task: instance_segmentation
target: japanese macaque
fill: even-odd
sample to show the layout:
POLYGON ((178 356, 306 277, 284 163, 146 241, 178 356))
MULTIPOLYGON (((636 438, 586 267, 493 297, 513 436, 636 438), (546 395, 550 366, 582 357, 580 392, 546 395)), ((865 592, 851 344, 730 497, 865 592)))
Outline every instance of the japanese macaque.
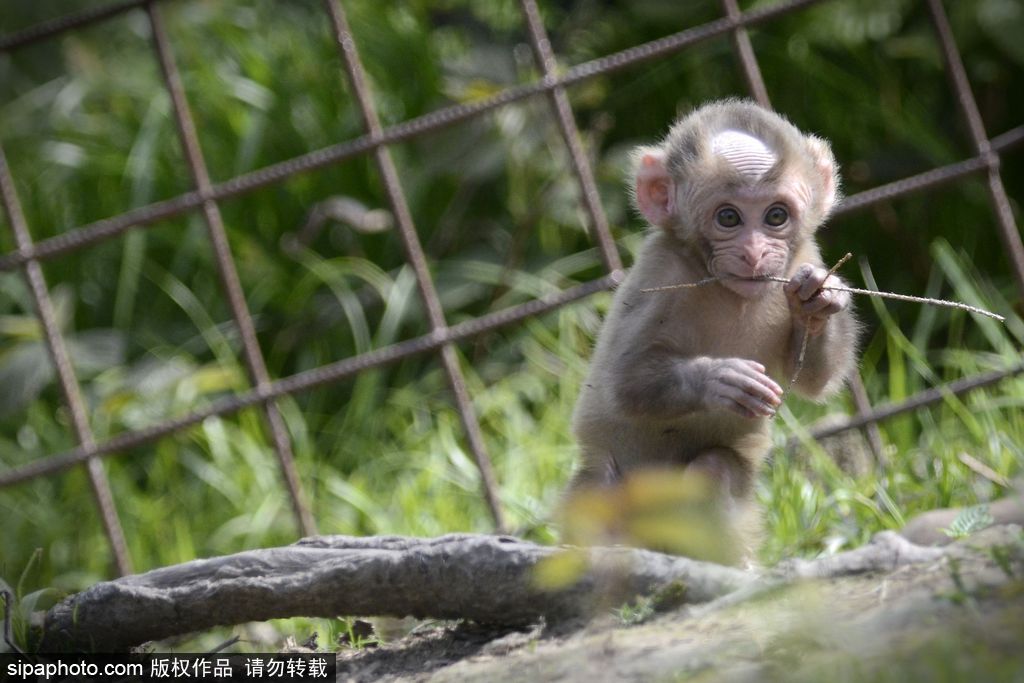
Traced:
POLYGON ((573 424, 583 460, 569 491, 603 491, 639 472, 675 471, 707 481, 715 514, 725 521, 725 533, 713 535, 722 546, 709 555, 731 563, 749 560, 757 542, 758 515, 754 501, 754 480, 770 446, 768 418, 773 416, 795 371, 806 331, 808 345, 794 390, 807 397, 820 400, 839 389, 854 366, 857 329, 848 294, 821 288, 828 277, 830 285, 843 282, 825 268, 813 235, 837 202, 839 178, 829 143, 801 132, 784 118, 749 102, 731 100, 707 105, 678 120, 660 145, 638 148, 634 155, 634 205, 652 226, 632 270, 617 291, 597 343, 590 369, 575 410, 573 424), (700 287, 649 292, 643 290, 709 279, 717 280, 700 287), (786 284, 758 279, 766 275, 789 278, 786 284))

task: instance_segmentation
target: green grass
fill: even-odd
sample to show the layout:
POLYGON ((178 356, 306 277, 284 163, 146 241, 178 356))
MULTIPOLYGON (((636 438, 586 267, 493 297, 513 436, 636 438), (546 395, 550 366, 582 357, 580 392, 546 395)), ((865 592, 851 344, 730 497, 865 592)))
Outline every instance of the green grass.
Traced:
MULTIPOLYGON (((998 485, 978 476, 958 459, 962 452, 977 458, 1004 476, 1019 476, 1024 465, 1024 422, 1020 410, 1024 381, 1018 377, 961 397, 947 396, 941 403, 888 420, 879 425, 888 465, 857 478, 839 469, 828 454, 808 443, 801 460, 777 454, 760 494, 768 512, 769 534, 765 555, 770 559, 793 553, 857 546, 878 530, 901 527, 910 516, 937 507, 972 505, 1004 494, 998 485)), ((972 275, 966 263, 949 244, 937 242, 934 249, 937 276, 933 280, 943 296, 1009 313, 1005 326, 980 316, 923 307, 903 310, 914 317, 901 327, 880 299, 857 300, 861 309, 871 305, 882 324, 866 342, 860 368, 873 403, 898 402, 918 391, 981 372, 1003 368, 1019 363, 1024 330, 1010 300, 972 275), (962 348, 967 337, 984 341, 972 350, 962 348), (928 353, 923 339, 937 350, 928 353), (934 337, 944 334, 947 338, 936 344, 934 337), (902 329, 913 329, 910 337, 902 329)), ((802 406, 781 412, 786 429, 777 435, 779 443, 792 432, 800 436, 813 415, 834 411, 851 412, 853 407, 839 403, 825 408, 802 406)), ((866 443, 855 444, 869 457, 866 443)), ((866 270, 865 281, 877 286, 866 270)))
MULTIPOLYGON (((602 267, 586 230, 564 144, 546 101, 537 97, 392 149, 449 323, 484 315, 596 276, 602 267)), ((249 385, 201 217, 193 212, 43 264, 99 440, 188 413, 249 385)), ((35 240, 187 191, 190 186, 142 14, 134 14, 0 59, 0 137, 35 240)), ((322 533, 427 535, 491 529, 479 482, 437 354, 428 354, 280 401, 301 476, 322 533)), ((849 279, 909 293, 955 298, 1009 315, 1005 325, 959 312, 858 298, 866 330, 861 368, 872 402, 897 402, 926 387, 1018 362, 1024 331, 981 181, 974 178, 942 192, 886 204, 873 213, 841 217, 821 238, 827 254, 852 251, 872 264, 843 269, 849 279)), ((271 375, 282 377, 426 333, 428 325, 395 231, 366 235, 332 222, 308 248, 289 255, 280 246, 318 203, 343 194, 376 210, 387 202, 370 159, 360 158, 220 203, 232 250, 271 375)), ((775 104, 801 125, 832 138, 850 193, 968 155, 955 130, 955 112, 924 16, 910 4, 846 3, 838 15, 821 8, 781 20, 777 34, 761 29, 752 33, 775 104), (777 87, 796 78, 812 85, 803 89, 777 87)), ((318 3, 214 2, 162 3, 211 174, 215 182, 357 136, 362 130, 318 3)), ((933 506, 982 504, 1004 492, 960 463, 966 452, 1008 478, 1024 469, 1024 379, 1015 379, 881 424, 888 466, 853 476, 813 443, 796 455, 777 450, 757 489, 766 517, 765 561, 850 547, 933 506)), ((137 570, 295 540, 297 528, 259 412, 246 410, 104 460, 137 570)), ((459 344, 458 352, 512 527, 530 538, 551 543, 559 537, 549 518, 576 459, 568 422, 609 295, 602 295, 459 344)), ((535 78, 512 3, 410 2, 381 11, 377 2, 346 1, 384 122, 393 123, 535 78)), ((630 147, 660 135, 676 112, 704 99, 739 94, 743 87, 724 38, 671 58, 582 83, 569 91, 621 253, 635 253, 641 227, 628 210, 621 180, 630 147)), ((86 475, 78 469, 0 491, 0 573, 30 612, 113 574, 86 475)), ((22 465, 76 446, 21 273, 0 274, 0 469, 22 465)), ((720 15, 718 4, 709 3, 544 7, 559 53, 575 64, 720 15)), ((993 134, 1018 124, 1024 92, 1014 87, 1022 64, 985 37, 1001 30, 964 3, 952 20, 993 134)), ((852 412, 842 395, 824 406, 788 401, 774 430, 779 445, 823 416, 852 412)), ((313 627, 334 634, 339 624, 300 620, 279 625, 303 641, 313 627)), ((42 19, 51 2, 25 8, 18 26, 42 19)), ((1006 187, 1021 187, 1021 166, 1006 162, 1006 187)), ((0 251, 14 248, 8 227, 0 217, 0 251)))
MULTIPOLYGON (((432 362, 420 377, 384 388, 387 371, 370 371, 353 382, 351 400, 331 416, 305 416, 302 395, 281 403, 295 443, 301 477, 311 495, 321 533, 434 535, 452 531, 487 531, 490 526, 477 471, 463 441, 460 422, 448 399, 443 372, 432 362), (319 417, 325 424, 316 435, 311 422, 319 417)), ((889 466, 854 478, 819 448, 806 448, 804 458, 777 450, 758 491, 766 512, 767 535, 762 559, 812 554, 860 545, 878 530, 898 527, 911 515, 939 506, 976 504, 1000 495, 999 488, 966 468, 957 457, 965 451, 1011 479, 1022 470, 1024 381, 1016 379, 881 424, 889 466)), ((257 412, 247 411, 236 417, 210 420, 178 436, 107 462, 137 568, 146 569, 209 555, 290 542, 296 535, 289 506, 257 412)), ((600 295, 508 331, 486 363, 463 363, 512 526, 543 542, 558 538, 548 518, 575 462, 568 422, 595 331, 609 296, 600 295)), ((25 569, 19 593, 27 596, 42 586, 73 591, 105 577, 110 567, 83 473, 77 471, 6 490, 0 500, 6 517, 3 576, 17 576, 25 569), (35 547, 44 551, 28 566, 22 549, 35 547)), ((984 331, 991 348, 957 352, 941 351, 924 358, 897 326, 884 324, 866 342, 862 369, 873 401, 899 400, 922 387, 1015 362, 1021 321, 1012 312, 1007 324, 984 331)), ((209 392, 239 383, 240 370, 230 374, 179 361, 179 368, 153 367, 173 377, 143 390, 127 386, 121 374, 109 369, 98 381, 111 387, 100 405, 122 416, 163 406, 178 413, 209 392)), ((945 294, 1007 312, 1011 307, 992 290, 980 301, 971 294, 976 283, 952 249, 941 244, 935 249, 942 282, 960 283, 945 294)), ((822 407, 798 401, 786 405, 775 431, 778 442, 802 433, 817 415, 850 410, 843 396, 822 407)), ((967 314, 909 310, 932 327, 967 314)), ((949 325, 950 334, 978 335, 979 319, 949 325)), ((932 330, 910 324, 917 334, 930 335, 932 330)))

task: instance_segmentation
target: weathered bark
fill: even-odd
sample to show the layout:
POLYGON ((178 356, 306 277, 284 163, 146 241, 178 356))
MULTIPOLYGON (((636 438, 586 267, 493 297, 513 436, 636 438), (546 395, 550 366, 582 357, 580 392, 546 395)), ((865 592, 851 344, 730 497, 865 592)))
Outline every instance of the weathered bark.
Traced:
POLYGON ((314 536, 291 546, 249 551, 227 556, 194 561, 94 585, 56 605, 45 616, 40 650, 48 652, 74 650, 113 651, 154 640, 222 625, 296 616, 333 617, 341 615, 458 618, 497 624, 519 624, 545 617, 549 622, 587 615, 595 604, 617 604, 673 583, 685 587, 684 602, 701 603, 762 584, 799 578, 834 576, 892 568, 901 564, 930 561, 942 555, 943 550, 918 547, 891 533, 882 533, 870 545, 832 557, 789 562, 768 575, 626 547, 583 549, 590 567, 570 588, 545 591, 534 584, 536 564, 564 550, 501 536, 453 535, 434 538, 314 536))
POLYGON ((818 558, 814 560, 793 559, 782 563, 778 569, 782 576, 793 578, 828 578, 846 575, 880 571, 891 571, 903 565, 935 561, 944 555, 943 549, 917 546, 891 530, 875 534, 871 543, 838 555, 818 558))
POLYGON ((626 600, 677 580, 686 586, 687 601, 703 602, 734 590, 756 577, 740 570, 629 548, 588 549, 592 569, 567 590, 545 591, 533 586, 533 569, 539 561, 561 551, 557 548, 540 546, 509 537, 474 535, 450 535, 432 539, 396 537, 312 537, 292 546, 249 551, 222 557, 198 560, 94 585, 57 605, 45 615, 42 651, 90 650, 97 651, 119 650, 148 641, 222 625, 298 616, 380 615, 470 619, 483 622, 517 624, 543 617, 558 620, 585 614, 592 601, 610 589, 626 600))

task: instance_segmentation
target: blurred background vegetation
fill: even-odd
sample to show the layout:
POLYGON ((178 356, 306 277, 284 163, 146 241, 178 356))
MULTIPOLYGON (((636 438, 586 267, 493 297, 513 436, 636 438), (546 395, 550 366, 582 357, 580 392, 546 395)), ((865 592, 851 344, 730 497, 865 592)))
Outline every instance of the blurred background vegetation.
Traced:
MULTIPOLYGON (((0 136, 35 240, 191 189, 143 12, 134 13, 0 56, 0 136)), ((567 153, 543 95, 392 148, 450 323, 484 314, 601 275, 600 259, 588 238, 567 153)), ((200 214, 192 213, 43 263, 99 441, 185 413, 249 385, 200 214)), ((849 194, 974 155, 948 83, 924 3, 916 0, 834 0, 752 29, 752 38, 774 106, 801 127, 831 139, 849 194)), ((983 182, 974 178, 833 220, 821 236, 827 261, 851 250, 863 262, 843 269, 849 280, 901 292, 958 298, 1009 315, 1005 325, 946 310, 858 299, 865 325, 862 370, 872 402, 898 401, 919 389, 1018 361, 1024 325, 983 182)), ((364 234, 331 220, 311 243, 291 252, 283 247, 320 202, 344 195, 376 210, 387 203, 371 160, 359 158, 221 203, 241 278, 272 376, 280 377, 421 334, 429 328, 395 232, 364 234)), ((424 355, 280 402, 322 534, 424 534, 491 529, 480 486, 436 355, 424 355)), ((214 183, 363 133, 319 0, 175 0, 161 3, 214 183)), ((778 449, 758 491, 767 511, 766 561, 854 546, 922 509, 990 500, 1003 490, 961 464, 965 452, 1010 478, 1024 467, 1024 380, 1016 379, 882 424, 889 468, 850 472, 812 445, 799 457, 778 449)), ((294 540, 298 532, 258 413, 245 411, 105 460, 137 570, 294 540)), ((575 463, 568 420, 609 295, 603 294, 542 317, 469 340, 458 347, 511 522, 517 530, 544 542, 558 537, 547 519, 575 463)), ((538 78, 517 3, 512 0, 344 0, 385 126, 538 78)), ((628 149, 661 136, 675 116, 709 99, 746 94, 728 35, 672 56, 586 81, 569 92, 620 250, 629 262, 644 227, 626 204, 623 176, 628 149)), ((0 490, 0 575, 25 595, 42 587, 70 592, 112 575, 111 561, 82 469, 0 490)), ((21 274, 0 273, 0 467, 15 467, 76 446, 21 274)), ((1024 123, 1024 7, 1016 0, 945 3, 990 137, 1024 123)), ((576 64, 721 17, 719 2, 554 0, 540 3, 562 65, 576 64)), ((9 32, 93 3, 82 0, 12 0, 0 14, 0 33, 9 32)), ((825 407, 791 401, 775 427, 779 445, 823 415, 853 410, 844 395, 825 407)), ((1019 216, 1024 160, 1019 152, 1004 155, 1002 174, 1019 216)), ((6 218, 0 218, 0 251, 14 249, 6 218)))

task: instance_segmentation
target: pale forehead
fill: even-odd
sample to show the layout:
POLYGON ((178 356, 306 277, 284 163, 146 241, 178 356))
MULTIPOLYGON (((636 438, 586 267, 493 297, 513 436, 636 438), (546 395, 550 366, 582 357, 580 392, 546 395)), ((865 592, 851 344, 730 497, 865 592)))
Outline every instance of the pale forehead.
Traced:
POLYGON ((767 172, 777 161, 776 155, 759 139, 746 133, 735 130, 726 130, 715 135, 711 140, 711 152, 723 158, 728 162, 741 174, 753 180, 757 180, 767 172))
POLYGON ((791 211, 802 212, 809 204, 812 198, 812 189, 797 173, 787 172, 776 182, 767 185, 757 184, 735 187, 730 187, 715 196, 715 201, 733 203, 748 209, 776 202, 782 202, 788 206, 791 211))

